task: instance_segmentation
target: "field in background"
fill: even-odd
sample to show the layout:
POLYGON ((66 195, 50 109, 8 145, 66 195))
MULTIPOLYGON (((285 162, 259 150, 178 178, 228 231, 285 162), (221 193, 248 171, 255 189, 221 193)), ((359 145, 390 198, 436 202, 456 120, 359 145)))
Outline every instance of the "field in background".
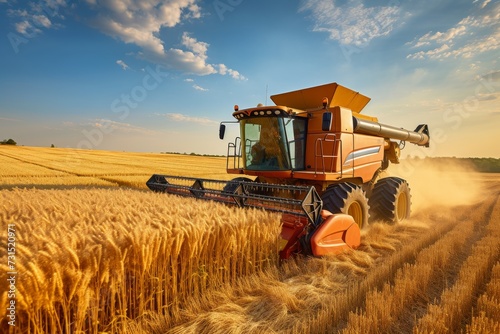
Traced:
MULTIPOLYGON (((231 209, 220 205, 142 191, 149 176, 154 173, 230 179, 225 173, 225 159, 176 155, 148 154, 0 146, 0 218, 2 225, 17 224, 19 233, 18 247, 20 308, 19 313, 25 333, 75 331, 83 327, 89 332, 108 331, 112 333, 378 333, 500 333, 500 174, 479 174, 462 165, 420 162, 392 167, 391 173, 405 177, 412 188, 414 207, 412 218, 402 224, 392 226, 374 221, 363 233, 361 247, 356 251, 320 259, 297 257, 278 266, 275 253, 279 228, 273 216, 261 212, 231 209), (37 189, 13 189, 24 186, 37 189)), ((6 326, 3 306, 1 329, 17 333, 6 326)), ((4 255, 0 259, 1 275, 6 273, 4 255)), ((6 240, 1 238, 0 247, 6 249, 6 240)), ((0 282, 3 292, 6 279, 2 276, 0 282)), ((6 303, 5 292, 0 298, 2 305, 6 303)))
POLYGON ((0 149, 0 188, 26 187, 77 186, 100 186, 109 187, 124 186, 143 189, 147 189, 145 184, 151 175, 157 173, 164 174, 228 180, 233 177, 225 173, 226 158, 220 157, 202 157, 173 154, 133 153, 91 150, 86 150, 8 146, 2 145, 0 149))

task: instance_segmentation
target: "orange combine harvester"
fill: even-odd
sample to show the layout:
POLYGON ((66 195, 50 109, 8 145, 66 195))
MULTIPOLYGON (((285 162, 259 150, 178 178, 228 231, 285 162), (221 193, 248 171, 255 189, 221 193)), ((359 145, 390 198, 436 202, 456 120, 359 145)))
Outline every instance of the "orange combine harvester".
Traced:
MULTIPOLYGON (((379 123, 377 118, 360 114, 370 98, 335 83, 313 87, 271 96, 274 106, 258 106, 254 108, 240 109, 235 105, 233 115, 240 127, 240 136, 228 145, 227 173, 241 175, 230 181, 200 179, 154 174, 146 184, 151 190, 230 203, 243 207, 256 207, 268 210, 282 212, 282 240, 280 256, 285 259, 296 253, 320 256, 358 247, 360 243, 360 229, 368 225, 369 217, 397 223, 410 216, 410 187, 404 179, 393 177, 380 178, 380 173, 392 163, 399 163, 400 151, 406 142, 428 147, 430 138, 427 124, 422 124, 412 131, 379 123)), ((218 137, 224 138, 226 126, 222 121, 218 137)))

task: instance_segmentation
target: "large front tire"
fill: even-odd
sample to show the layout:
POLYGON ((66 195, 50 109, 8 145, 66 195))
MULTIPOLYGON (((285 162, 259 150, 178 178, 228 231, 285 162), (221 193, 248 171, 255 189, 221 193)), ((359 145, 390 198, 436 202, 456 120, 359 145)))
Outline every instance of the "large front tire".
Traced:
POLYGON ((369 201, 372 216, 377 219, 381 219, 393 223, 398 223, 410 217, 411 209, 411 199, 410 188, 407 182, 403 179, 396 177, 388 177, 379 180, 375 185, 369 201))
POLYGON ((369 205, 365 193, 362 188, 352 183, 347 182, 328 187, 321 197, 323 202, 323 209, 327 210, 333 213, 343 213, 351 215, 361 230, 368 225, 369 213, 369 205))

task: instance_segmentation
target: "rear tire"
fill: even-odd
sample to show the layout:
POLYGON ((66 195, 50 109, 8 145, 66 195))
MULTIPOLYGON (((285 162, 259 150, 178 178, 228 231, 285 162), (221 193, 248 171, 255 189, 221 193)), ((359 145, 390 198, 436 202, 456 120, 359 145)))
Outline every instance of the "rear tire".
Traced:
POLYGON ((375 185, 371 196, 369 200, 371 214, 375 219, 379 219, 391 222, 392 223, 398 223, 410 217, 411 209, 411 199, 410 188, 407 182, 403 179, 396 177, 388 177, 379 180, 375 185))
POLYGON ((323 209, 327 210, 333 213, 343 213, 351 215, 361 230, 368 225, 369 213, 369 205, 365 193, 362 188, 352 183, 346 182, 340 184, 329 186, 321 196, 323 203, 323 209))

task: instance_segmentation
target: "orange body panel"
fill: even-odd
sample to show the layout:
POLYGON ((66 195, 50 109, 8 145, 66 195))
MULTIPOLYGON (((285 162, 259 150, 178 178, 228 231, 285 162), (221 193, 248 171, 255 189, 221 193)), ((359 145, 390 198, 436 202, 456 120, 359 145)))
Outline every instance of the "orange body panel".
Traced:
POLYGON ((282 214, 282 229, 281 234, 282 242, 280 252, 280 259, 287 259, 295 252, 299 251, 301 247, 299 239, 306 234, 306 226, 310 223, 306 217, 289 214, 282 214))
POLYGON ((339 132, 353 133, 353 125, 352 114, 351 110, 337 106, 329 110, 332 114, 333 117, 332 122, 332 128, 328 131, 322 131, 322 118, 325 111, 324 109, 319 109, 309 112, 308 125, 308 134, 326 134, 330 132, 334 133, 339 132))
POLYGON ((325 173, 316 173, 313 171, 293 171, 293 179, 307 180, 325 182, 337 181, 342 179, 351 178, 358 178, 364 182, 370 181, 373 176, 380 167, 380 161, 376 161, 371 163, 365 164, 361 166, 356 166, 352 169, 345 169, 341 172, 325 173))
POLYGON ((300 179, 322 181, 336 181, 345 178, 358 178, 365 182, 370 181, 375 173, 380 167, 384 156, 384 138, 379 137, 353 133, 352 113, 349 109, 335 107, 330 110, 333 116, 331 132, 321 130, 323 109, 312 113, 309 119, 306 143, 305 172, 295 171, 292 177, 300 179))
POLYGON ((311 239, 311 249, 314 256, 321 256, 329 254, 335 254, 344 251, 344 250, 355 249, 360 246, 360 229, 352 217, 346 214, 332 214, 330 213, 320 227, 316 230, 311 239))

